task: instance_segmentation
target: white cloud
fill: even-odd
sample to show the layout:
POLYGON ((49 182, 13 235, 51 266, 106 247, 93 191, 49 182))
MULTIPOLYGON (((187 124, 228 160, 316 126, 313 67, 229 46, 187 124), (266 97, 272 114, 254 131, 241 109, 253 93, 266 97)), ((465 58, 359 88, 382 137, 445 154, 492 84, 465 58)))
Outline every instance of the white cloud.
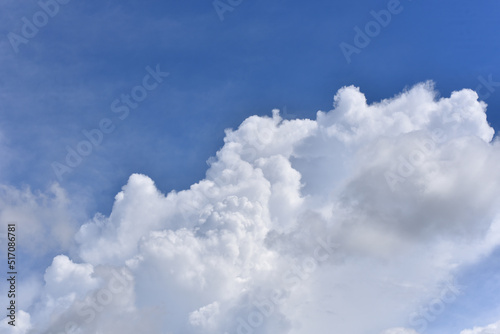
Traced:
POLYGON ((412 334, 424 331, 430 323, 419 311, 422 306, 429 307, 435 319, 460 293, 451 282, 456 270, 489 254, 500 243, 498 206, 500 149, 498 141, 492 142, 493 130, 486 122, 485 104, 477 101, 477 94, 469 90, 454 92, 450 98, 437 99, 431 83, 425 83, 379 103, 367 105, 365 98, 356 87, 344 87, 336 94, 334 111, 318 112, 316 120, 282 120, 275 110, 272 118, 253 116, 245 120, 237 130, 228 130, 223 147, 212 160, 206 178, 184 191, 161 194, 147 176, 134 174, 116 197, 110 217, 99 214, 80 228, 76 236, 78 250, 73 260, 63 256, 56 257, 47 272, 43 296, 32 308, 31 323, 36 328, 57 331, 74 322, 81 332, 131 333, 147 322, 151 333, 285 333, 297 334, 317 332, 412 334), (114 285, 124 288, 112 293, 114 285))
MULTIPOLYGON (((4 318, 0 324, 0 329, 3 333, 18 334, 25 334, 29 332, 32 328, 30 321, 30 315, 24 311, 20 310, 17 314, 14 322, 15 326, 10 325, 4 318)), ((11 318, 7 320, 12 321, 11 318)))
POLYGON ((82 295, 81 291, 88 290, 97 286, 94 278, 92 278, 93 271, 93 266, 89 264, 75 264, 66 255, 60 255, 55 257, 51 266, 47 269, 44 277, 46 284, 46 291, 53 296, 63 296, 69 294, 82 295))
POLYGON ((77 230, 77 224, 74 216, 71 211, 71 204, 65 191, 59 185, 55 183, 45 192, 33 192, 28 188, 20 189, 10 186, 0 184, 0 220, 3 224, 2 232, 6 230, 6 223, 15 223, 18 230, 23 232, 18 233, 18 242, 22 243, 24 252, 35 258, 45 255, 49 252, 57 252, 68 251, 72 245, 74 235, 77 230))
POLYGON ((499 334, 500 332, 500 320, 499 322, 491 324, 485 327, 474 327, 473 329, 469 329, 461 331, 460 334, 499 334))

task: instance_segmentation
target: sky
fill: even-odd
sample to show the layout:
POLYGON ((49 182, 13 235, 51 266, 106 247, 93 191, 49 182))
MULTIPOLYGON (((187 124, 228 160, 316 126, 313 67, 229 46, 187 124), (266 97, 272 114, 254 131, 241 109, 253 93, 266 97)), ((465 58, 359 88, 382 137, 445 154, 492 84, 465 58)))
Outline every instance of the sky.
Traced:
MULTIPOLYGON (((399 334, 431 333, 500 334, 500 248, 499 175, 500 149, 496 133, 500 127, 500 40, 493 38, 500 27, 497 2, 396 0, 382 1, 320 1, 316 2, 240 0, 169 2, 45 0, 24 2, 4 0, 0 5, 0 247, 7 258, 7 223, 16 223, 18 276, 17 327, 2 319, 0 333, 267 333, 325 332, 399 334)), ((8 305, 6 280, 2 279, 0 303, 8 305)))

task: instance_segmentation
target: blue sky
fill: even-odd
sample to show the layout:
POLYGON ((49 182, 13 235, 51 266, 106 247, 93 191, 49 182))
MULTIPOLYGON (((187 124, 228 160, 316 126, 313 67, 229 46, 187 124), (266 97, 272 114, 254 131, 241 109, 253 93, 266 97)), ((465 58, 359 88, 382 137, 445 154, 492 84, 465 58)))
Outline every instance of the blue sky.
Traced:
MULTIPOLYGON (((67 191, 72 204, 83 217, 90 218, 97 212, 109 215, 116 195, 132 173, 142 173, 153 179, 160 191, 182 190, 205 177, 208 159, 222 147, 225 129, 238 127, 243 120, 252 115, 270 115, 273 108, 281 109, 285 118, 315 118, 317 110, 332 110, 333 95, 343 86, 354 85, 360 88, 370 103, 394 96, 420 82, 432 80, 441 96, 448 97, 451 92, 465 88, 477 89, 488 105, 488 121, 495 130, 500 129, 500 40, 494 37, 500 27, 498 2, 400 0, 399 9, 359 53, 352 54, 349 63, 340 48, 341 43, 355 44, 355 26, 363 29, 373 18, 371 11, 387 10, 389 1, 279 1, 244 0, 220 16, 211 1, 69 1, 26 43, 13 47, 7 36, 11 33, 22 35, 23 17, 31 18, 40 8, 36 1, 24 3, 3 1, 0 28, 3 37, 0 42, 0 143, 4 156, 0 165, 0 183, 18 188, 28 186, 34 191, 44 191, 56 181, 67 191), (54 161, 64 163, 68 147, 75 148, 85 137, 81 131, 95 129, 104 118, 111 119, 115 128, 76 168, 57 179, 52 166, 54 161), (122 121, 111 109, 112 102, 142 83, 148 66, 170 74, 122 121)), ((473 300, 479 295, 490 295, 483 285, 463 297, 483 310, 492 307, 473 300)), ((439 332, 455 318, 447 313, 432 324, 439 332)), ((478 266, 494 265, 497 254, 478 266)), ((455 330, 463 329, 474 324, 465 320, 455 330)), ((465 273, 462 281, 474 281, 475 277, 465 273)), ((48 266, 52 260, 48 258, 40 268, 48 266)), ((451 308, 447 312, 462 312, 451 308)), ((456 309, 464 303, 453 304, 456 309)))
MULTIPOLYGON (((2 90, 6 96, 2 104, 2 128, 17 156, 3 181, 18 185, 24 183, 43 188, 55 180, 50 163, 64 158, 66 145, 74 146, 83 138, 81 130, 94 128, 103 117, 112 116, 109 106, 114 99, 139 83, 145 73, 144 67, 158 64, 170 75, 115 132, 105 138, 99 150, 86 159, 79 168, 64 178, 64 184, 75 189, 91 184, 93 199, 104 193, 108 199, 124 182, 131 172, 143 172, 153 177, 162 190, 183 189, 204 176, 206 160, 221 146, 224 128, 237 126, 246 116, 270 114, 272 108, 283 108, 296 117, 313 117, 316 111, 331 109, 333 95, 338 88, 352 84, 360 87, 371 102, 397 94, 404 88, 425 80, 434 80, 438 91, 444 96, 461 88, 475 89, 480 83, 478 77, 500 79, 497 55, 500 42, 490 36, 498 26, 495 11, 500 5, 494 2, 482 5, 459 1, 432 3, 420 1, 401 1, 402 11, 358 54, 354 54, 348 65, 338 44, 344 42, 354 44, 354 26, 364 27, 372 18, 369 11, 387 9, 387 1, 322 2, 318 3, 244 1, 232 11, 225 11, 222 22, 209 1, 197 1, 187 4, 88 1, 84 3, 73 1, 60 7, 60 12, 27 44, 21 44, 16 55, 5 38, 1 70, 2 90)), ((19 5, 13 1, 8 17, 2 21, 2 31, 19 33, 22 27, 21 17, 33 15, 39 8, 35 3, 19 5)), ((497 88, 487 99, 489 122, 497 129, 500 99, 497 88)), ((110 202, 93 203, 91 209, 109 210, 110 202)))

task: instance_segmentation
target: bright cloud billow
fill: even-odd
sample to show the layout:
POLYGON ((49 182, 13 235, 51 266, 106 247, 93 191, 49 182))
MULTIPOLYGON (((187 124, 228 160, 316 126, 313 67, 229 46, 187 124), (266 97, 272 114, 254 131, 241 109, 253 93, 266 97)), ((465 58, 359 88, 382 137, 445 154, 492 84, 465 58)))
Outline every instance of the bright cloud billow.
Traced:
MULTIPOLYGON (((422 334, 439 313, 463 293, 454 281, 457 271, 486 257, 500 244, 500 169, 500 145, 486 119, 486 104, 479 101, 476 92, 465 89, 439 99, 431 82, 417 85, 392 98, 368 105, 365 97, 357 87, 344 87, 335 95, 333 111, 317 113, 316 119, 283 120, 276 109, 271 117, 250 116, 235 130, 227 130, 224 145, 211 160, 205 178, 184 191, 162 194, 146 175, 133 174, 116 198, 110 216, 99 214, 79 228, 75 236, 76 253, 57 255, 45 272, 39 297, 23 309, 19 317, 18 333, 228 333, 277 333, 422 334)), ((497 324, 477 324, 484 327, 463 330, 461 334, 499 333, 497 324)))
POLYGON ((489 325, 485 327, 474 327, 473 329, 467 330, 462 331, 460 334, 496 334, 500 333, 500 320, 499 322, 492 324, 489 325))

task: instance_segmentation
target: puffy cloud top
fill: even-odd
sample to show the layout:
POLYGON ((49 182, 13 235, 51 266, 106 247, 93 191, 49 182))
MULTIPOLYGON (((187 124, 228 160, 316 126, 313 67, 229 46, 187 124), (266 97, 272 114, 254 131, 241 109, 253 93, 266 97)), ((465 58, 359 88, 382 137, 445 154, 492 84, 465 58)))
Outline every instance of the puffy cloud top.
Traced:
MULTIPOLYGON (((98 214, 76 233, 77 251, 72 259, 63 255, 56 257, 46 272, 42 297, 29 308, 28 321, 34 332, 57 333, 71 328, 76 333, 134 333, 145 330, 143 319, 147 319, 148 331, 156 333, 352 333, 414 334, 426 330, 429 321, 418 312, 420 306, 437 301, 445 305, 461 294, 452 280, 457 270, 488 255, 500 242, 498 199, 500 194, 500 149, 486 118, 486 106, 471 89, 455 92, 448 98, 438 98, 431 83, 422 83, 390 99, 369 105, 359 89, 353 86, 341 88, 334 98, 334 109, 327 112, 318 111, 316 119, 283 120, 276 109, 271 117, 249 117, 235 130, 227 130, 224 145, 211 160, 206 177, 186 190, 161 194, 148 176, 134 174, 116 197, 110 216, 98 214)), ((476 329, 461 334, 487 333, 476 329)))

